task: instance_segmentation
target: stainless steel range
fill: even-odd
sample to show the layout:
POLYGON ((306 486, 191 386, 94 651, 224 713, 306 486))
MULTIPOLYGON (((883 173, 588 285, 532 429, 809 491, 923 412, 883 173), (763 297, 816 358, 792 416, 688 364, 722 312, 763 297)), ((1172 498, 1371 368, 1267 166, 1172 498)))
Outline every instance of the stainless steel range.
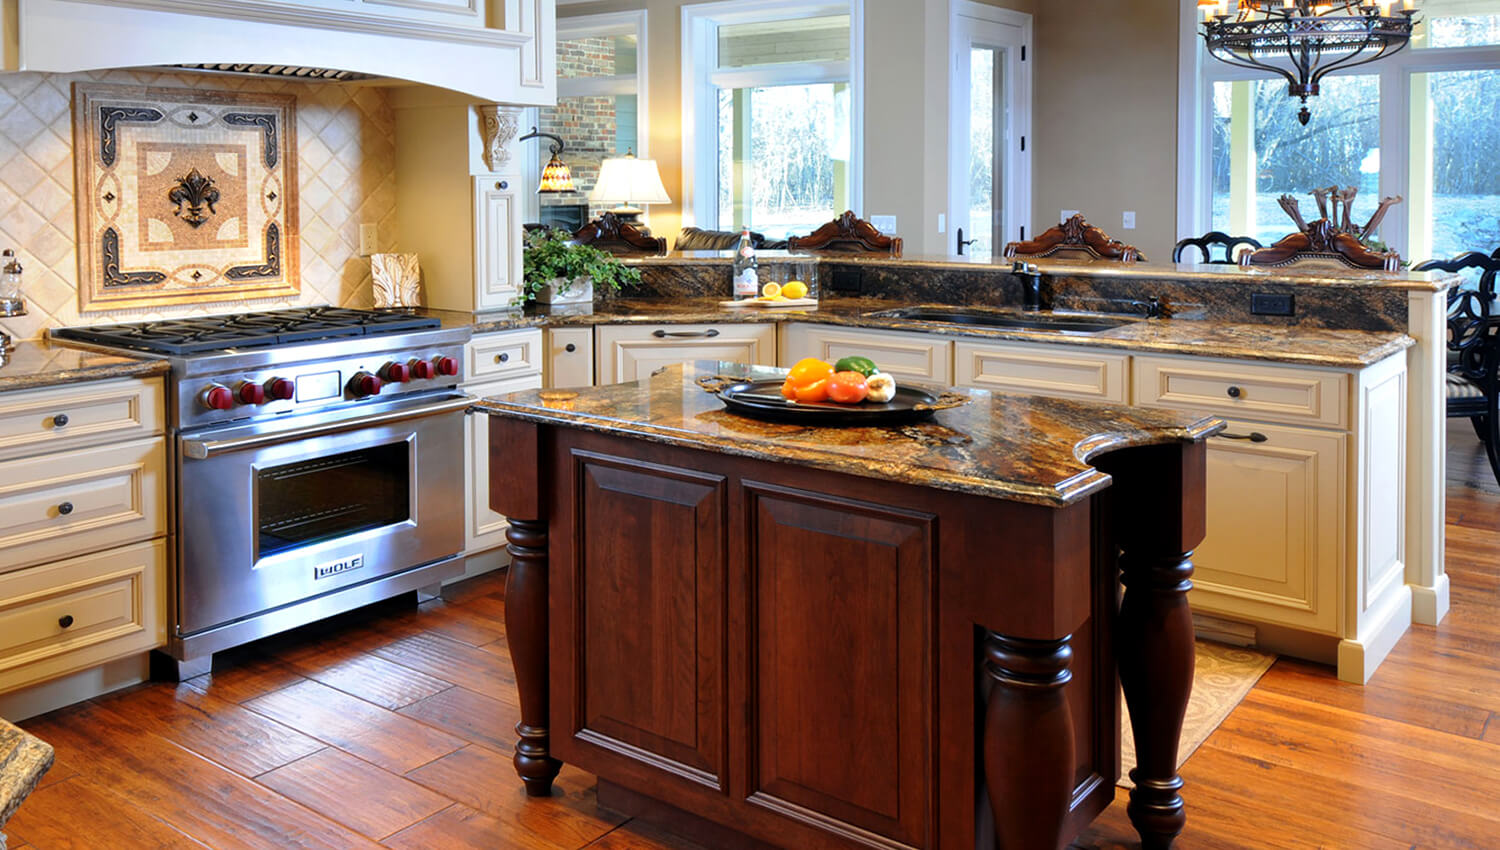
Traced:
POLYGON ((444 329, 437 320, 407 313, 316 307, 222 316, 54 330, 52 336, 76 345, 162 357, 171 364, 168 392, 171 432, 175 442, 175 580, 169 653, 182 677, 209 670, 213 652, 459 575, 463 542, 463 418, 469 399, 458 390, 468 328, 444 329))

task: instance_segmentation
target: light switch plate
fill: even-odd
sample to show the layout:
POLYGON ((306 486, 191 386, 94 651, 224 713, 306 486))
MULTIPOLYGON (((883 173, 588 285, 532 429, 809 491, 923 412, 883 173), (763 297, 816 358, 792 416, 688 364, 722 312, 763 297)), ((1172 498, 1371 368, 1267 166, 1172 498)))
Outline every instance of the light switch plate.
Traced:
POLYGON ((359 240, 358 255, 367 256, 377 252, 376 244, 378 240, 377 225, 373 223, 360 223, 359 228, 359 240))
POLYGON ((1059 222, 1065 222, 1073 216, 1079 214, 1078 210, 1063 209, 1060 212, 1059 222))
POLYGON ((1122 218, 1122 228, 1128 230, 1136 229, 1136 211, 1124 211, 1122 218))
POLYGON ((888 235, 892 235, 896 233, 897 223, 897 217, 893 215, 871 215, 869 219, 870 223, 882 233, 888 235))

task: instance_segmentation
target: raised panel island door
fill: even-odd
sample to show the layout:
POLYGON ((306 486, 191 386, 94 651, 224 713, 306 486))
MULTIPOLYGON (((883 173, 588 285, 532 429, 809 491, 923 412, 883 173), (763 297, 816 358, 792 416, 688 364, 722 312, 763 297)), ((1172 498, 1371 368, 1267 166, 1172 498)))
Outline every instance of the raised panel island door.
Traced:
POLYGON ((929 817, 928 774, 931 718, 922 695, 931 693, 930 646, 932 517, 815 493, 746 483, 754 638, 750 801, 811 825, 847 835, 848 824, 909 846, 926 846, 929 817))
POLYGON ((576 571, 573 578, 579 601, 575 613, 579 648, 574 734, 581 740, 678 777, 716 789, 723 788, 724 691, 723 629, 725 490, 723 477, 580 451, 573 452, 578 494, 576 571))

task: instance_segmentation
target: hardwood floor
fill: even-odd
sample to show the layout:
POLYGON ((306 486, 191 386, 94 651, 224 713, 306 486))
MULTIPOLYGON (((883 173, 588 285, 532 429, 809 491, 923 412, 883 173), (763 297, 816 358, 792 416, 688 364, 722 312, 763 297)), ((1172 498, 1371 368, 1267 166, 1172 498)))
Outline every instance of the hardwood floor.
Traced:
MULTIPOLYGON (((12 848, 509 848, 525 850, 695 850, 696 845, 597 807, 592 776, 567 767, 553 799, 527 801, 509 763, 517 706, 503 632, 503 577, 487 576, 450 588, 442 600, 308 629, 236 652, 233 666, 179 685, 146 684, 22 723, 57 748, 58 764, 8 825, 12 848)), ((1447 553, 1454 608, 1440 628, 1415 626, 1365 688, 1339 683, 1327 667, 1281 659, 1183 768, 1189 825, 1176 846, 1184 848, 1447 848, 1492 846, 1500 824, 1492 789, 1500 784, 1500 542, 1500 491, 1466 422, 1450 426, 1447 553)), ((1135 847, 1122 793, 1076 847, 1135 847)))

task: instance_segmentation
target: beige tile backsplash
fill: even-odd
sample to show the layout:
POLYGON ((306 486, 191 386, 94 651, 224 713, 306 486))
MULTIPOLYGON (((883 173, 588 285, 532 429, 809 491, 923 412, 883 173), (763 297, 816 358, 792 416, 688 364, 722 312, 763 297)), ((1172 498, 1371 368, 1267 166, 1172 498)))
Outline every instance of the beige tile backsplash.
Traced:
POLYGON ((228 312, 238 309, 323 304, 363 307, 371 305, 369 261, 357 255, 359 224, 377 223, 381 251, 395 249, 394 116, 385 90, 377 87, 268 80, 222 75, 174 74, 137 70, 76 74, 0 73, 0 247, 14 247, 24 267, 23 290, 30 312, 22 317, 0 318, 0 327, 17 339, 38 338, 49 327, 228 312), (297 96, 297 131, 301 242, 301 295, 294 300, 272 299, 84 314, 78 312, 70 84, 82 80, 167 86, 292 93, 297 96))

